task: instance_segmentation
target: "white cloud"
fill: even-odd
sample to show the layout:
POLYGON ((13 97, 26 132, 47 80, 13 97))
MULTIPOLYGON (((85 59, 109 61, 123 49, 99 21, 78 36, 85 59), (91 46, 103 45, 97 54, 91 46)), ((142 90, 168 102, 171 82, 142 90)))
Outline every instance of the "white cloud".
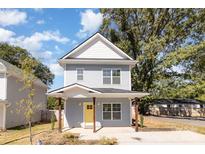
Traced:
POLYGON ((0 9, 0 25, 6 27, 4 26, 15 25, 21 24, 26 22, 27 16, 26 12, 21 12, 15 9, 0 9))
MULTIPOLYGON (((32 35, 27 37, 25 36, 19 36, 17 37, 15 33, 11 31, 1 28, 0 29, 0 42, 6 42, 12 45, 13 45, 19 46, 26 49, 36 58, 41 59, 43 63, 47 65, 50 69, 56 76, 60 76, 63 75, 63 69, 57 64, 56 63, 56 57, 54 56, 52 51, 50 51, 43 49, 43 44, 44 42, 53 41, 60 43, 65 43, 69 41, 71 41, 66 37, 62 36, 59 31, 50 31, 36 32, 32 35)), ((63 51, 56 45, 55 47, 56 51, 61 52, 63 51)))
POLYGON ((14 45, 16 45, 26 49, 32 52, 32 51, 36 51, 41 49, 43 44, 44 43, 42 42, 53 41, 61 43, 66 43, 70 40, 68 38, 61 35, 59 31, 44 31, 42 32, 36 32, 32 35, 29 37, 21 36, 16 38, 10 39, 10 43, 14 45))
POLYGON ((52 57, 53 53, 50 51, 43 51, 45 52, 41 52, 39 55, 40 58, 44 58, 48 60, 51 59, 52 59, 52 57))
POLYGON ((63 74, 63 68, 58 64, 52 63, 54 64, 50 64, 49 67, 51 71, 52 72, 57 76, 62 76, 63 74))
POLYGON ((89 9, 88 8, 85 12, 81 12, 81 23, 82 27, 77 34, 77 35, 79 38, 83 38, 97 31, 98 29, 101 25, 103 21, 103 15, 99 12, 100 13, 95 13, 93 10, 89 9))
POLYGON ((0 42, 7 42, 16 34, 14 32, 1 28, 0 29, 0 42))
POLYGON ((45 23, 45 21, 43 20, 39 20, 35 23, 41 25, 45 23))

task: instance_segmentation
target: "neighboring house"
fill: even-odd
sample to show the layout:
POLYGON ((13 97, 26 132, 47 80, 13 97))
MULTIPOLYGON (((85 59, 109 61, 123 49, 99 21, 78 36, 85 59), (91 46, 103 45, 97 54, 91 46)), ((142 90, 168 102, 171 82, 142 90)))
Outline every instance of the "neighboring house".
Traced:
POLYGON ((94 129, 102 127, 125 126, 130 126, 132 121, 131 114, 131 99, 138 98, 148 95, 148 93, 146 93, 131 91, 131 69, 137 62, 130 57, 100 34, 96 33, 64 56, 60 58, 59 63, 64 68, 64 86, 58 89, 48 92, 48 95, 53 97, 62 98, 65 100, 64 107, 64 128, 71 128, 75 127, 92 128, 94 129))
POLYGON ((204 117, 205 119, 205 101, 196 100, 192 99, 154 99, 152 103, 149 108, 149 112, 151 115, 164 116, 172 116, 189 117, 204 117))
MULTIPOLYGON (((18 102, 27 96, 27 92, 20 90, 23 88, 22 75, 22 70, 11 64, 1 59, 0 60, 0 129, 6 130, 4 129, 9 128, 17 126, 26 124, 26 120, 24 114, 24 113, 19 107, 18 102)), ((46 98, 47 86, 42 82, 38 79, 37 79, 34 84, 35 94, 33 100, 34 98, 34 103, 38 104, 39 106, 32 119, 32 122, 36 122, 41 120, 41 112, 39 111, 46 109, 46 98)))

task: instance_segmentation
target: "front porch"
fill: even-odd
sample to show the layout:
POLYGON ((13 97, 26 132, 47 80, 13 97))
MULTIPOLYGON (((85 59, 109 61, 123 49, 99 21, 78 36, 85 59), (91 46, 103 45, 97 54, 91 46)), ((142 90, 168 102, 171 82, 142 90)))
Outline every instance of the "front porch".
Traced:
MULTIPOLYGON (((74 84, 49 92, 48 95, 50 96, 57 97, 59 101, 58 103, 59 113, 59 117, 61 117, 61 99, 65 99, 64 108, 64 129, 77 128, 75 127, 92 128, 92 132, 97 132, 97 129, 104 127, 126 127, 131 126, 131 104, 134 99, 135 105, 135 118, 138 122, 138 106, 139 98, 146 96, 148 93, 137 92, 128 90, 109 88, 90 88, 83 85, 78 84, 74 84)), ((59 120, 59 131, 62 132, 62 127, 61 120, 59 120)), ((138 131, 138 126, 137 124, 134 131, 138 131)))

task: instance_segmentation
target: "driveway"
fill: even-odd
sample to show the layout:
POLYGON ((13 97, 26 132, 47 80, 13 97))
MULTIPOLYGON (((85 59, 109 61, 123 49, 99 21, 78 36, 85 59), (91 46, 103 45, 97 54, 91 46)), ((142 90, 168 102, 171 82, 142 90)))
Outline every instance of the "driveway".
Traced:
POLYGON ((148 118, 152 120, 160 121, 164 122, 162 121, 168 122, 172 122, 187 124, 196 126, 205 127, 205 119, 203 120, 188 119, 184 119, 175 117, 176 118, 172 117, 174 118, 168 117, 160 117, 150 116, 145 117, 148 118))
POLYGON ((95 133, 92 132, 92 129, 74 128, 70 130, 69 131, 69 132, 76 133, 80 133, 80 139, 88 140, 99 139, 103 137, 103 136, 111 138, 114 137, 118 139, 118 143, 123 145, 127 145, 127 144, 131 145, 138 144, 205 144, 205 135, 204 135, 189 131, 169 131, 149 132, 135 132, 133 128, 129 127, 106 127, 101 129, 95 133))

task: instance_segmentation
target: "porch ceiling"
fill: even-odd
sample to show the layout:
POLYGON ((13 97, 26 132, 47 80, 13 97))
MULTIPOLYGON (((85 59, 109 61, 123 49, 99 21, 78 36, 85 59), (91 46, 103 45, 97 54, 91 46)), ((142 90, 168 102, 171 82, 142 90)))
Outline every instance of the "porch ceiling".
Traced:
POLYGON ((99 98, 133 98, 138 97, 136 98, 141 98, 145 96, 149 95, 149 93, 145 93, 141 92, 126 90, 122 89, 108 88, 92 88, 76 83, 75 84, 69 85, 65 87, 59 88, 51 91, 46 94, 49 96, 65 98, 90 98, 94 97, 99 98))

